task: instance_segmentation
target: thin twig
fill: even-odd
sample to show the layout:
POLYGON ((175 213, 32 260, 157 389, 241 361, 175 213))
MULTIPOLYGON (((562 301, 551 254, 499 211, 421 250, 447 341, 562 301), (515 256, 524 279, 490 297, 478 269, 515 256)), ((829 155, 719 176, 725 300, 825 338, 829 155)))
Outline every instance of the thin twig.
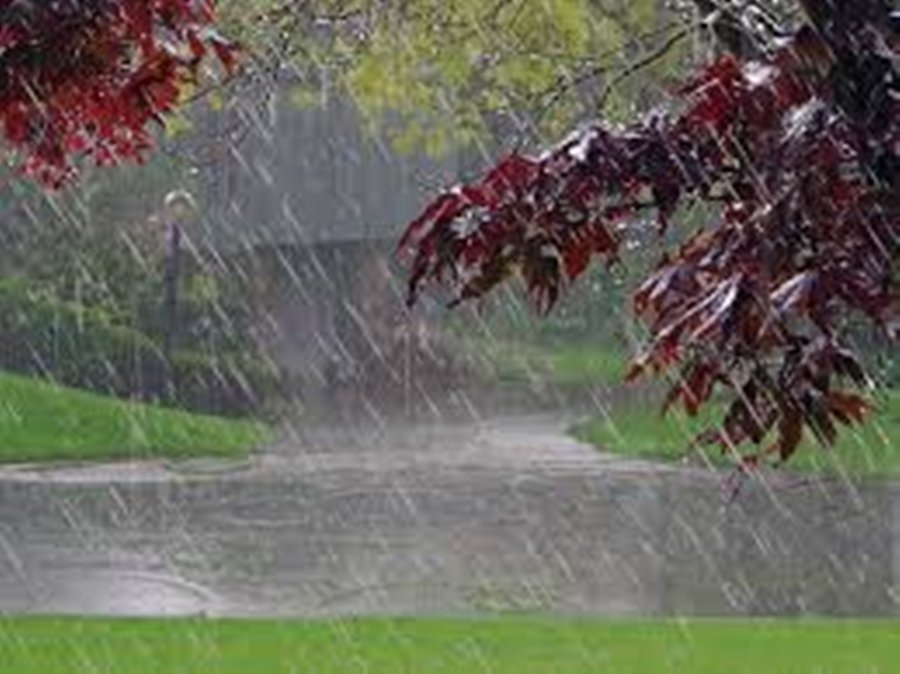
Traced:
MULTIPOLYGON (((557 78, 556 82, 538 95, 537 99, 542 99, 546 96, 553 94, 550 98, 538 111, 535 115, 536 124, 559 102, 568 91, 589 79, 611 69, 608 65, 599 63, 571 78, 564 75, 557 78)), ((666 33, 681 25, 683 31, 687 27, 681 22, 675 22, 646 32, 632 41, 638 44, 666 33)), ((615 49, 609 50, 597 56, 594 60, 604 60, 624 51, 621 45, 615 49)))
POLYGON ((616 86, 664 57, 673 47, 692 33, 703 22, 688 25, 671 36, 658 48, 643 58, 631 64, 606 84, 597 104, 599 111, 604 108, 607 100, 616 86))

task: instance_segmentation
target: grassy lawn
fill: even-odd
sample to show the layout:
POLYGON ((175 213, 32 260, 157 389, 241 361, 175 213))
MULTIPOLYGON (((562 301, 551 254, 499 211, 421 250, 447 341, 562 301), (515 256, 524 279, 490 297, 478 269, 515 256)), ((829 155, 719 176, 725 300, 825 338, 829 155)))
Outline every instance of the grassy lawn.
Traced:
POLYGON ((259 423, 197 415, 175 410, 124 401, 75 390, 57 387, 47 382, 0 372, 0 462, 63 460, 100 460, 156 457, 181 458, 200 456, 230 457, 243 455, 248 448, 265 440, 269 431, 259 423))
MULTIPOLYGON (((692 439, 701 431, 715 425, 723 416, 723 406, 714 404, 703 410, 695 419, 677 411, 670 411, 664 418, 656 406, 640 409, 623 410, 607 416, 599 416, 573 429, 574 436, 593 444, 602 450, 637 458, 672 460, 683 459, 692 439)), ((792 469, 805 471, 843 472, 860 476, 891 476, 900 474, 900 392, 895 391, 881 396, 876 402, 878 409, 867 424, 852 428, 841 427, 838 443, 832 448, 824 448, 808 436, 788 465, 792 469)), ((697 449, 715 465, 728 463, 714 447, 697 449)))
POLYGON ((0 620, 0 661, 3 671, 17 674, 110 673, 220 674, 275 673, 462 674, 482 672, 496 674, 722 674, 886 674, 896 672, 900 647, 900 623, 884 621, 662 621, 630 622, 530 618, 473 620, 409 619, 359 619, 329 622, 112 620, 29 618, 0 620))
POLYGON ((490 342, 482 341, 477 344, 477 353, 490 367, 499 381, 509 383, 519 383, 527 381, 543 381, 560 386, 582 386, 596 384, 614 383, 621 380, 625 373, 628 358, 615 349, 599 348, 595 345, 561 344, 545 345, 500 341, 490 342))

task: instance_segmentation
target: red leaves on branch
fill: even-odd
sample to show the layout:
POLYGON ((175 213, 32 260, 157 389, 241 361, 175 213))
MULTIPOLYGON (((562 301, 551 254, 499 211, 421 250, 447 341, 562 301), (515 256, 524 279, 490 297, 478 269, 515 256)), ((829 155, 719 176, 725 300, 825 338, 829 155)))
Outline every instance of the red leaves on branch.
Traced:
POLYGON ((99 164, 110 164, 125 159, 139 159, 151 145, 150 122, 161 122, 163 115, 173 109, 184 85, 197 77, 201 60, 211 51, 227 69, 234 66, 234 47, 216 35, 211 26, 214 16, 213 0, 63 0, 52 2, 23 2, 16 0, 0 0, 0 122, 7 142, 24 155, 24 170, 49 185, 58 185, 73 173, 72 157, 85 157, 99 164))
MULTIPOLYGON (((869 407, 863 395, 840 387, 867 388, 868 382, 856 354, 842 343, 849 320, 861 319, 895 337, 900 323, 900 291, 895 270, 900 250, 900 92, 894 66, 882 68, 886 81, 872 81, 872 101, 885 108, 862 115, 848 107, 843 79, 849 75, 847 60, 815 31, 805 27, 763 61, 750 62, 726 55, 698 72, 678 93, 677 110, 668 115, 656 114, 620 130, 599 122, 582 129, 540 157, 514 155, 501 161, 482 181, 444 193, 409 226, 400 247, 413 258, 408 297, 414 302, 424 287, 434 282, 450 289, 454 302, 483 295, 514 273, 520 274, 540 309, 548 309, 566 285, 578 277, 595 257, 608 262, 616 259, 623 227, 640 227, 642 211, 652 206, 661 230, 683 204, 703 200, 715 205, 719 216, 678 250, 668 253, 633 297, 634 312, 650 327, 650 342, 634 361, 629 378, 648 371, 673 375, 675 383, 665 405, 680 404, 692 415, 720 388, 732 393, 721 427, 702 437, 731 451, 746 440, 760 445, 770 435, 774 443, 754 457, 771 454, 785 461, 795 452, 806 429, 825 444, 835 441, 837 425, 861 422, 869 407)), ((852 61, 875 69, 898 56, 870 53, 871 40, 858 39, 852 61)))

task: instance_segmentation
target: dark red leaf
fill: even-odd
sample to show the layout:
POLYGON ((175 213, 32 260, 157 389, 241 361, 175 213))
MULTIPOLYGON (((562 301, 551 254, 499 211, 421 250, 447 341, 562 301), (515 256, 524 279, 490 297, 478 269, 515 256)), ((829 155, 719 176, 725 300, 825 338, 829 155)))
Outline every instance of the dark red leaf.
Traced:
POLYGON ((234 57, 234 48, 211 31, 210 25, 214 19, 210 0, 115 0, 100 2, 29 2, 5 11, 0 36, 0 78, 4 82, 0 96, 0 120, 7 142, 23 156, 23 170, 49 185, 58 185, 75 173, 70 159, 86 157, 99 164, 112 164, 125 158, 139 160, 152 143, 148 127, 174 108, 184 83, 197 77, 201 59, 211 45, 224 62, 234 57))
MULTIPOLYGON (((770 450, 785 460, 795 452, 807 427, 827 443, 836 438, 835 420, 844 424, 861 421, 869 410, 861 396, 833 389, 843 378, 865 387, 869 381, 854 350, 839 346, 847 326, 867 319, 895 338, 900 335, 900 285, 896 282, 900 248, 900 90, 889 48, 874 38, 877 22, 863 21, 848 9, 859 3, 805 3, 815 22, 767 51, 768 56, 752 62, 729 54, 700 69, 680 91, 672 111, 638 120, 621 130, 596 121, 536 158, 515 155, 502 159, 484 178, 432 203, 409 227, 401 244, 414 252, 410 295, 432 282, 449 284, 456 297, 480 297, 518 269, 535 304, 545 311, 569 282, 582 275, 596 254, 607 262, 617 258, 620 240, 609 233, 645 217, 639 212, 653 206, 663 229, 685 203, 702 202, 716 214, 702 230, 665 256, 633 295, 634 312, 649 328, 648 344, 631 364, 627 380, 680 367, 683 377, 669 393, 667 405, 679 403, 692 415, 709 399, 716 384, 735 393, 719 430, 708 436, 725 447, 749 441, 759 446, 774 429, 778 435, 770 450)), ((29 133, 19 120, 19 133, 29 133)))
POLYGON ((843 424, 847 425, 863 422, 871 409, 868 402, 861 396, 851 393, 834 390, 827 393, 827 406, 829 411, 843 424))

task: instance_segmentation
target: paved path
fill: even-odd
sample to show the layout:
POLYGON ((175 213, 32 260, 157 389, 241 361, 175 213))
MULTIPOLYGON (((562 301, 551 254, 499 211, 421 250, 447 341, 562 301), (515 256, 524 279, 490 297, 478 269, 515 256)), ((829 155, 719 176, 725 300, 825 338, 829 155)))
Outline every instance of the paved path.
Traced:
POLYGON ((538 416, 500 419, 479 424, 315 429, 287 436, 243 465, 189 464, 174 468, 161 463, 44 469, 6 469, 0 476, 0 611, 109 614, 320 615, 363 613, 468 613, 488 611, 542 611, 615 614, 769 612, 892 613, 892 515, 896 498, 887 490, 858 491, 844 485, 751 486, 734 506, 726 507, 718 488, 719 476, 612 459, 565 437, 566 419, 538 416))

